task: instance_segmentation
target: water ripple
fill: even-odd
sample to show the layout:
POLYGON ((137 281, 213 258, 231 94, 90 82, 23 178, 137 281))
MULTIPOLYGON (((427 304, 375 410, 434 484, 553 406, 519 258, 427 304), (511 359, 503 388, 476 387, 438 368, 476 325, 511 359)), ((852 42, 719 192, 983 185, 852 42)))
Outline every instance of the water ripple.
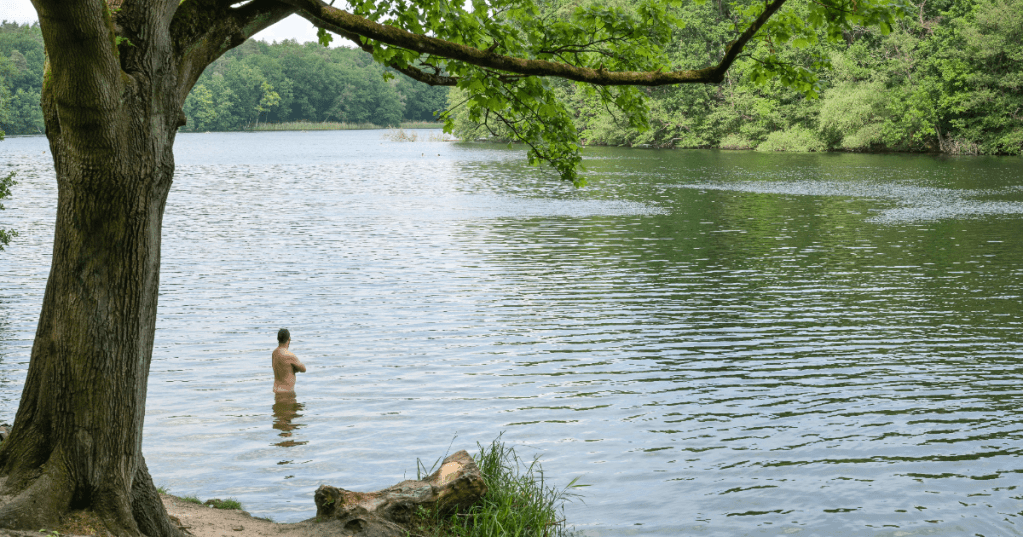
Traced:
MULTIPOLYGON (((182 495, 238 497, 252 513, 290 522, 314 515, 312 493, 321 482, 367 491, 392 484, 448 449, 489 442, 501 432, 527 456, 540 454, 550 483, 584 482, 585 502, 569 504, 566 516, 584 535, 817 535, 1020 534, 1023 391, 1018 388, 1023 260, 1018 231, 1020 159, 953 159, 884 155, 770 155, 740 152, 587 150, 591 188, 577 190, 524 163, 520 149, 465 144, 385 142, 375 133, 181 134, 176 148, 178 168, 166 215, 159 317, 143 447, 156 482, 182 495), (309 365, 294 403, 273 401, 268 363, 277 328, 284 325, 293 331, 293 350, 309 365)), ((20 174, 3 223, 23 233, 0 257, 0 418, 14 416, 49 263, 56 193, 44 139, 13 137, 0 144, 1 165, 20 174)))

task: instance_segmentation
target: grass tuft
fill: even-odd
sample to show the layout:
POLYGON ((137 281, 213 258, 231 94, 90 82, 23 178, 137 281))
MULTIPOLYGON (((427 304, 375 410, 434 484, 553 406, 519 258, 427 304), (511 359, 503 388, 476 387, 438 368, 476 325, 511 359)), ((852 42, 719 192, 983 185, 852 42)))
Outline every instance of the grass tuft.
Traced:
POLYGON ((192 503, 200 505, 203 503, 198 497, 194 496, 187 496, 179 498, 183 501, 188 503, 192 503))
POLYGON ((500 436, 488 446, 478 444, 479 453, 473 457, 488 487, 488 491, 481 500, 464 512, 444 516, 421 509, 413 517, 413 534, 426 537, 484 537, 508 535, 526 537, 563 537, 569 534, 563 514, 564 503, 580 495, 571 491, 579 487, 574 480, 561 490, 546 483, 541 465, 537 458, 527 463, 518 456, 513 448, 506 446, 500 436))
POLYGON ((242 510, 242 505, 238 500, 231 498, 224 500, 217 498, 212 498, 203 503, 206 505, 217 509, 230 510, 242 510))

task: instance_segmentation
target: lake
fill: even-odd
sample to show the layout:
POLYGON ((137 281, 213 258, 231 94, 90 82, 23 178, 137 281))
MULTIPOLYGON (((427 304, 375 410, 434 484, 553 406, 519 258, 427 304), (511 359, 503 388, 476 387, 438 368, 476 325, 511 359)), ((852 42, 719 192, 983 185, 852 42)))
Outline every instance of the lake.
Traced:
MULTIPOLYGON (((1023 533, 1023 309, 1023 158, 946 158, 912 155, 802 154, 590 148, 585 153, 587 188, 574 189, 542 169, 527 166, 522 149, 496 145, 388 141, 380 130, 329 132, 180 134, 175 149, 178 167, 165 216, 161 290, 143 448, 155 482, 175 494, 238 499, 252 514, 290 523, 314 516, 313 491, 322 483, 360 491, 376 490, 416 475, 417 458, 428 467, 446 453, 490 443, 499 435, 527 461, 539 455, 548 483, 561 488, 578 477, 582 498, 566 505, 567 521, 585 536, 652 535, 1018 535, 1023 533), (295 404, 274 405, 270 356, 279 327, 291 329, 293 350, 309 369, 299 377, 295 404)), ((22 233, 0 256, 0 419, 14 419, 49 268, 56 193, 48 147, 43 137, 11 137, 0 144, 0 173, 16 169, 19 180, 0 222, 22 233)))

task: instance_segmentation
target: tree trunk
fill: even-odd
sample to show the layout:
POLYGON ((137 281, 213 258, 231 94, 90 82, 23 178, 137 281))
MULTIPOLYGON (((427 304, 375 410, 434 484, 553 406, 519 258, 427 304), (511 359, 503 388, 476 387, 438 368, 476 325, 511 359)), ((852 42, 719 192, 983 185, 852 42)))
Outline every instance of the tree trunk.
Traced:
MULTIPOLYGON (((111 532, 120 535, 144 533, 151 536, 174 534, 150 478, 141 451, 143 420, 157 309, 162 217, 173 174, 172 146, 176 127, 165 117, 152 117, 146 97, 129 96, 123 120, 102 131, 90 133, 99 140, 80 137, 62 129, 52 91, 43 97, 58 186, 58 205, 52 261, 27 377, 11 436, 0 450, 0 473, 7 476, 4 492, 19 494, 0 510, 0 527, 34 529, 57 523, 54 517, 70 509, 89 508, 101 516, 111 532)), ((62 121, 67 111, 58 110, 62 121)))
POLYGON ((59 189, 51 266, 26 380, 10 438, 0 446, 0 474, 6 478, 2 492, 14 497, 0 508, 0 527, 33 530, 58 524, 61 515, 74 508, 94 511, 114 535, 172 536, 180 533, 168 520, 141 453, 146 393, 156 322, 162 217, 174 170, 172 147, 181 112, 176 79, 169 67, 172 49, 167 33, 153 32, 143 40, 148 19, 157 16, 125 5, 119 29, 132 36, 128 43, 115 41, 110 15, 87 2, 38 5, 49 62, 41 100, 59 189), (61 26, 71 20, 76 27, 61 26))
POLYGON ((51 266, 24 389, 10 437, 0 445, 0 494, 11 498, 0 506, 0 528, 36 530, 58 524, 63 514, 72 509, 88 509, 98 515, 113 535, 167 537, 182 533, 170 521, 151 479, 141 449, 147 385, 155 333, 159 277, 162 218, 174 171, 172 149, 177 129, 186 122, 181 105, 206 66, 229 49, 292 13, 295 8, 270 0, 254 0, 232 8, 232 2, 209 0, 35 0, 48 59, 41 100, 58 186, 58 201, 51 266))

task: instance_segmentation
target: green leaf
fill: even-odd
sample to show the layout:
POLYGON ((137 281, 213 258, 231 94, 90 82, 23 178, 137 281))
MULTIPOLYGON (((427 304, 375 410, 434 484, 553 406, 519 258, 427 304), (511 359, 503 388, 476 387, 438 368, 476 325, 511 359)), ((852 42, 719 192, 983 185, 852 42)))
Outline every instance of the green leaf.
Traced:
POLYGON ((317 28, 317 36, 319 44, 326 48, 328 48, 333 39, 333 35, 323 28, 317 28))

